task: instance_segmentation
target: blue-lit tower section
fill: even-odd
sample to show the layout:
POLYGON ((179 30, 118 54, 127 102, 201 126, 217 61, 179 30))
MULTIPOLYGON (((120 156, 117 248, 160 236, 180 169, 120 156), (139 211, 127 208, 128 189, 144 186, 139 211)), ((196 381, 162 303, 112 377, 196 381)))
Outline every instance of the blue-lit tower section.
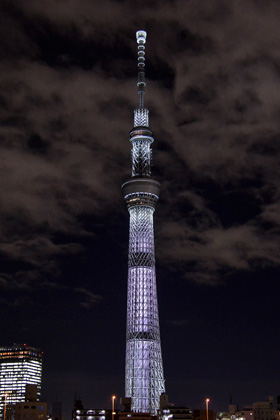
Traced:
POLYGON ((155 266, 153 215, 159 197, 160 183, 151 178, 151 164, 152 154, 151 145, 154 140, 153 135, 149 128, 148 110, 144 108, 145 80, 145 53, 146 31, 137 31, 136 36, 138 47, 138 85, 139 106, 134 112, 134 128, 130 133, 130 139, 132 146, 132 176, 130 180, 122 185, 122 191, 130 216, 128 272, 127 320, 125 389, 126 397, 131 397, 132 411, 137 412, 148 412, 156 415, 159 407, 160 394, 165 393, 160 337, 155 266))

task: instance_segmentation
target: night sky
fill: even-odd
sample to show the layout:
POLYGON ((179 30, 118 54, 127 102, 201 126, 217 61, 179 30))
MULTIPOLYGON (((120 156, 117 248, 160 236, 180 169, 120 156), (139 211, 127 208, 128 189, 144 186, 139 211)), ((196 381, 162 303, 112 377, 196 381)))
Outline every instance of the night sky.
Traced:
POLYGON ((205 408, 205 397, 211 398, 209 409, 226 410, 230 396, 241 407, 280 394, 279 285, 280 263, 280 165, 280 2, 271 0, 101 0, 2 0, 0 19, 0 134, 1 142, 0 189, 1 245, 0 306, 1 344, 26 343, 44 350, 43 375, 43 398, 61 400, 68 420, 76 392, 87 408, 110 407, 111 395, 124 396, 125 337, 128 235, 129 216, 121 194, 121 185, 131 175, 129 131, 133 128, 133 110, 137 105, 137 46, 134 33, 141 28, 147 31, 146 58, 147 87, 145 100, 150 112, 150 126, 155 135, 153 176, 162 183, 161 196, 155 214, 155 236, 159 309, 166 390, 171 401, 194 408, 205 408))

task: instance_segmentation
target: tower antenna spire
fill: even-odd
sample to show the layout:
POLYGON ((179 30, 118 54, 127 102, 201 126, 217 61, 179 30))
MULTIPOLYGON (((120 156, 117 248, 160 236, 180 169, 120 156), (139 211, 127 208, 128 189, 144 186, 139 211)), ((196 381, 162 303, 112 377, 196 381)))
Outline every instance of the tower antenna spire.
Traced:
POLYGON ((136 38, 138 46, 138 83, 137 81, 139 100, 139 108, 142 109, 144 108, 144 103, 145 85, 146 87, 145 78, 145 46, 147 35, 147 34, 144 30, 140 30, 136 32, 136 38))

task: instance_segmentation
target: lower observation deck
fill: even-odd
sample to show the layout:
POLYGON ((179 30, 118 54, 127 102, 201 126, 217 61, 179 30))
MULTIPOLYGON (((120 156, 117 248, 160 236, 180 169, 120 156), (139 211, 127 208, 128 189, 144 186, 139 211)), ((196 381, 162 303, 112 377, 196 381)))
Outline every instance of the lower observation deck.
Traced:
POLYGON ((159 199, 160 187, 160 183, 157 181, 150 178, 140 178, 136 177, 126 182, 122 186, 122 190, 124 198, 128 207, 137 206, 150 206, 154 208, 156 203, 159 199))

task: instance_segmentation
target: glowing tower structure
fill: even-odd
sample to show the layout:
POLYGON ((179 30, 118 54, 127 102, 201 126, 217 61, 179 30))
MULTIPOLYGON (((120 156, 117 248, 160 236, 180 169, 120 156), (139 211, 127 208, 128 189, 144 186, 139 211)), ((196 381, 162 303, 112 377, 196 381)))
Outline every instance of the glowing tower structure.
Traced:
POLYGON ((154 140, 153 135, 149 128, 148 109, 144 108, 145 78, 145 53, 146 31, 139 31, 135 34, 138 45, 138 85, 139 106, 134 112, 134 128, 130 133, 130 140, 132 144, 132 176, 130 180, 122 185, 122 191, 130 216, 128 272, 127 321, 126 352, 126 371, 125 375, 126 391, 126 396, 131 398, 131 407, 133 412, 148 412, 155 415, 159 406, 160 395, 165 391, 161 350, 155 268, 153 217, 156 204, 159 198, 160 183, 151 178, 151 163, 152 155, 151 144, 154 140))

